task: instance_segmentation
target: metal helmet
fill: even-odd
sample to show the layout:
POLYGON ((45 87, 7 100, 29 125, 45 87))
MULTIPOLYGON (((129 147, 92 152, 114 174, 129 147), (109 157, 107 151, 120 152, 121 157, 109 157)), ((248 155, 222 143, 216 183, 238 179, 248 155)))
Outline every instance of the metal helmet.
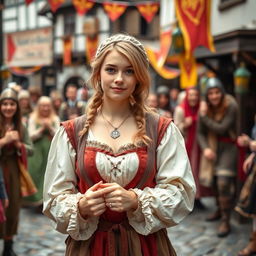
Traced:
POLYGON ((17 92, 11 88, 7 88, 3 90, 0 96, 0 102, 6 99, 11 99, 15 101, 16 102, 18 102, 18 99, 17 92))
POLYGON ((169 95, 169 88, 168 87, 164 85, 160 85, 157 89, 156 93, 158 94, 156 95, 164 94, 165 95, 169 95))
POLYGON ((222 91, 223 95, 225 91, 224 90, 223 84, 222 83, 219 79, 215 77, 213 77, 209 78, 206 82, 206 86, 205 91, 206 89, 206 95, 208 91, 208 90, 214 88, 218 88, 222 91))

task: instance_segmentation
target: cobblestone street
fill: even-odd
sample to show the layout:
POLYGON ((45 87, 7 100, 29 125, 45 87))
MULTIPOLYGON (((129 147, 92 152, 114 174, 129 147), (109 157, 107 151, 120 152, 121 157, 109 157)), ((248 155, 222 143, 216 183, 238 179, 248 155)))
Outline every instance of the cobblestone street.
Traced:
MULTIPOLYGON (((207 210, 203 211, 195 211, 191 214, 179 225, 170 229, 169 230, 169 234, 178 256, 200 256, 204 255, 215 256, 235 256, 240 249, 247 243, 250 230, 250 223, 244 224, 239 224, 236 218, 233 217, 232 222, 232 233, 227 238, 219 239, 216 235, 217 222, 209 223, 204 221, 206 215, 212 210, 214 210, 212 199, 204 199, 203 203, 207 206, 207 210)), ((48 219, 42 215, 34 212, 32 209, 22 209, 21 214, 21 220, 24 221, 20 223, 19 234, 16 238, 15 249, 19 256, 63 256, 65 246, 64 242, 66 236, 59 233, 53 230, 48 219)))

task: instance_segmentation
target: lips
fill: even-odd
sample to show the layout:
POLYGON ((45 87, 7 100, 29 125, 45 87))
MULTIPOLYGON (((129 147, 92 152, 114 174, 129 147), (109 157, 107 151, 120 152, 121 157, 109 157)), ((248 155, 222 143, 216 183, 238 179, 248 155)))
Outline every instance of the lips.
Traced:
POLYGON ((124 88, 116 87, 111 87, 112 90, 116 92, 123 92, 125 89, 124 88))

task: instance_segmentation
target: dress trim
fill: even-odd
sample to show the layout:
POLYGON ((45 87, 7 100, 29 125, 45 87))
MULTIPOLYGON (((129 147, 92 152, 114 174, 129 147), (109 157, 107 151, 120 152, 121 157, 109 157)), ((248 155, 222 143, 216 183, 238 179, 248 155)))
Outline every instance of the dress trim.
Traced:
POLYGON ((104 151, 108 152, 114 155, 119 155, 125 152, 138 149, 139 148, 144 146, 146 145, 142 142, 139 142, 138 146, 132 143, 128 143, 123 145, 115 152, 113 149, 113 148, 106 144, 95 140, 87 140, 86 145, 86 147, 91 147, 103 150, 104 151))

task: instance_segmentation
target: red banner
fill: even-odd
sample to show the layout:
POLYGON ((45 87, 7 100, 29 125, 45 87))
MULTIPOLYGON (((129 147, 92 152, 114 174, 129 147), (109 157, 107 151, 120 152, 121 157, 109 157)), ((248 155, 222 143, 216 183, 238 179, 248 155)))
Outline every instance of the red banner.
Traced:
POLYGON ((145 18, 148 23, 150 23, 157 12, 158 12, 159 8, 159 3, 146 3, 144 4, 139 4, 135 6, 138 8, 138 9, 141 15, 145 18))
POLYGON ((28 5, 34 1, 35 0, 25 0, 26 5, 28 5))
POLYGON ((59 7, 66 1, 64 0, 48 0, 49 3, 51 8, 52 12, 56 12, 59 7))
POLYGON ((63 39, 63 47, 64 45, 63 54, 63 65, 70 65, 72 62, 72 39, 70 36, 63 39))
POLYGON ((74 5, 76 9, 78 14, 83 16, 84 15, 93 7, 94 4, 95 3, 88 0, 72 0, 73 4, 74 5))
POLYGON ((213 39, 210 30, 210 24, 211 4, 211 0, 195 0, 191 1, 185 0, 175 0, 175 5, 177 18, 184 37, 185 48, 186 52, 186 58, 193 54, 194 49, 198 46, 204 46, 211 50, 211 51, 215 51, 213 43, 213 39))
POLYGON ((104 2, 103 5, 104 9, 106 12, 108 16, 111 20, 112 21, 114 21, 120 17, 125 11, 127 7, 127 5, 123 4, 112 3, 108 2, 104 2))
POLYGON ((86 54, 87 62, 90 63, 94 57, 98 46, 98 36, 96 36, 93 38, 92 38, 88 36, 86 38, 86 54))

